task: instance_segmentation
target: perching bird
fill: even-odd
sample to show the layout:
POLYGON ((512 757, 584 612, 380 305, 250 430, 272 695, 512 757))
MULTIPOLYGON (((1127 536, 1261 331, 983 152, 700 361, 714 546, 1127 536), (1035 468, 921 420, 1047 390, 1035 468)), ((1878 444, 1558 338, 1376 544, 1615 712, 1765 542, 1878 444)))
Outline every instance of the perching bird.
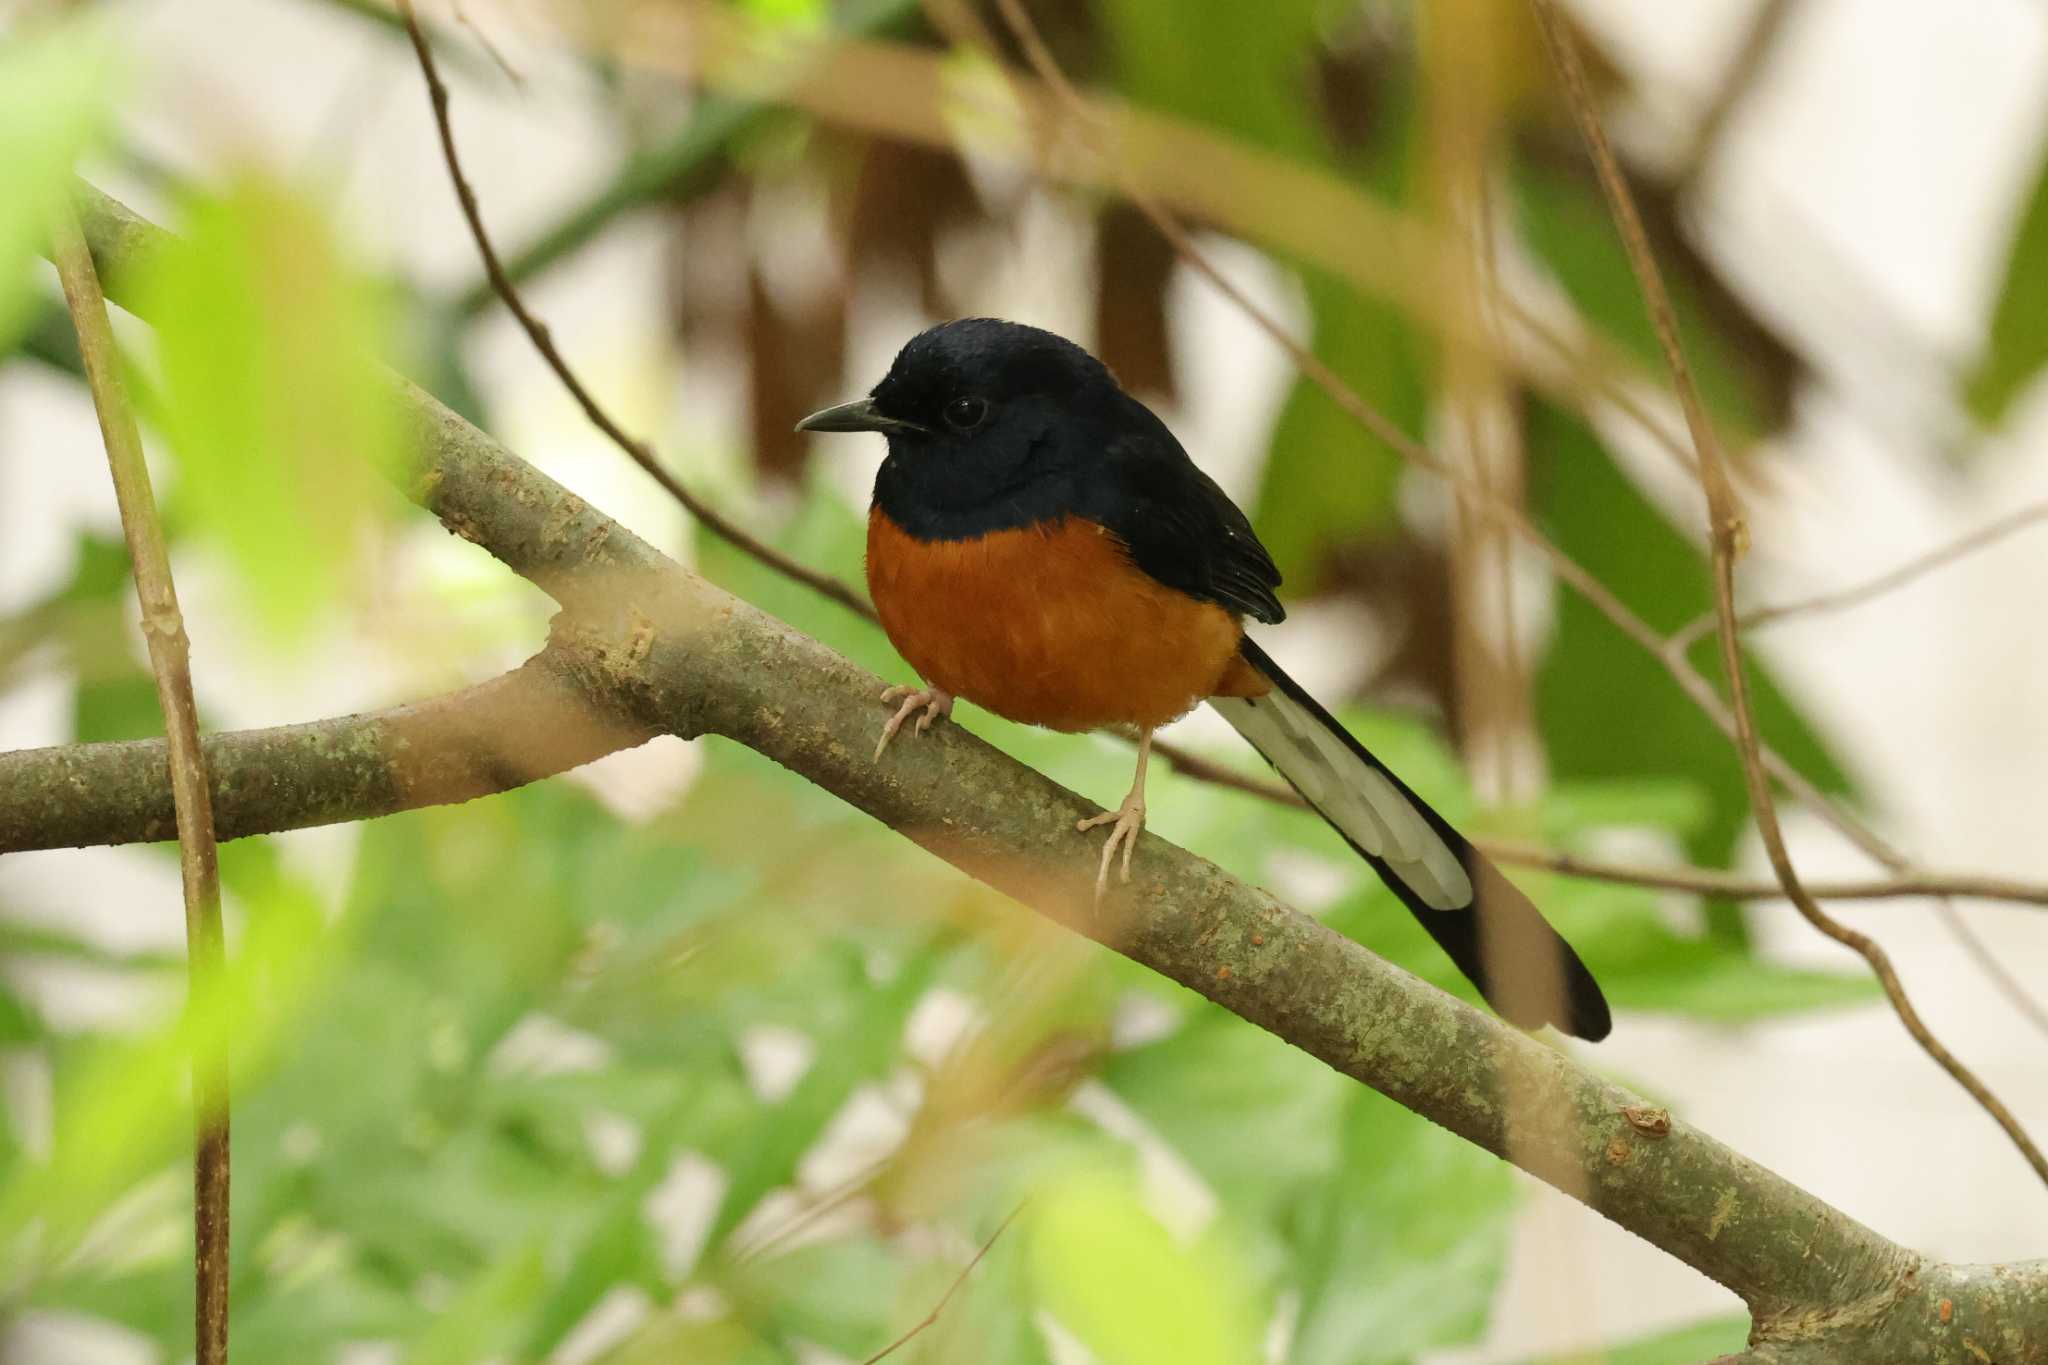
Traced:
POLYGON ((1612 1026, 1607 1003, 1588 969, 1520 892, 1245 635, 1242 621, 1281 622, 1280 574, 1244 516, 1149 409, 1123 391, 1105 366, 1064 337, 1013 322, 976 318, 940 324, 911 339, 869 397, 805 417, 801 431, 884 433, 889 448, 875 482, 867 540, 867 581, 884 630, 926 686, 889 688, 882 699, 902 703, 882 729, 876 760, 908 720, 921 732, 963 697, 1009 719, 1069 732, 1121 727, 1139 735, 1135 782, 1119 808, 1079 822, 1079 830, 1111 824, 1098 869, 1098 896, 1120 848, 1124 878, 1143 819, 1146 766, 1154 731, 1208 700, 1365 859, 1491 1004, 1512 1022, 1600 1039, 1612 1026))

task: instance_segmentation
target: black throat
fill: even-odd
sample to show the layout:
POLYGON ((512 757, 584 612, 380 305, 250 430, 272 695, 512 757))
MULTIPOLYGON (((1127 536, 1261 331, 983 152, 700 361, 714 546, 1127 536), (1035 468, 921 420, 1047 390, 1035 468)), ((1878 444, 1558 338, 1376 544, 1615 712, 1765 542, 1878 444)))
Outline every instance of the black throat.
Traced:
POLYGON ((910 537, 928 541, 965 541, 999 531, 1020 529, 1055 520, 1078 509, 1072 468, 1056 458, 1049 437, 1021 443, 1010 459, 966 458, 960 451, 934 447, 914 437, 890 439, 890 453, 877 471, 872 502, 910 537))

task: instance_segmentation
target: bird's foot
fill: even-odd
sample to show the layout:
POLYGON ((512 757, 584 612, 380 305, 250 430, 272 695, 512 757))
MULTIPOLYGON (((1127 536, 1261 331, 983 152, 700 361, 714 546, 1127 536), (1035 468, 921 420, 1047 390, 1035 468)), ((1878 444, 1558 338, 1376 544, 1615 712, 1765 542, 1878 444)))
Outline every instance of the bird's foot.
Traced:
POLYGON ((954 696, 938 688, 915 688, 907 686, 891 686, 880 695, 885 704, 902 698, 902 704, 885 726, 875 749, 874 758, 879 761, 891 740, 908 720, 922 710, 923 714, 916 719, 914 729, 917 734, 925 733, 935 718, 950 718, 954 696))
POLYGON ((1076 822, 1076 832, 1084 832, 1102 824, 1114 824, 1103 849, 1096 882, 1095 899, 1099 907, 1105 893, 1110 869, 1120 846, 1122 851, 1121 881, 1129 882, 1131 857, 1138 836, 1144 828, 1146 807, 1140 786, 1133 789, 1118 808, 1076 822))

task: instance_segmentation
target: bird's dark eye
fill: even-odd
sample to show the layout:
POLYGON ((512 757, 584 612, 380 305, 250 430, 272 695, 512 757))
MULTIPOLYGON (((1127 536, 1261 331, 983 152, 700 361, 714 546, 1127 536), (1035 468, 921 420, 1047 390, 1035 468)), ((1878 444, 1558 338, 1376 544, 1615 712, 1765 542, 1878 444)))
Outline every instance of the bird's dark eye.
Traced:
POLYGON ((983 397, 964 395, 950 400, 945 406, 943 414, 948 424, 961 431, 970 430, 979 425, 986 415, 988 406, 983 397))

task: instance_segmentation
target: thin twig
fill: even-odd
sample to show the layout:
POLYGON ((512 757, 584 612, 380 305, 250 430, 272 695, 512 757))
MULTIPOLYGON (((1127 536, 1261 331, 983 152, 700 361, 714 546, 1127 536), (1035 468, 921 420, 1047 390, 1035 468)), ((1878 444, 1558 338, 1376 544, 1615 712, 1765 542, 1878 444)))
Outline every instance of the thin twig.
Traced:
POLYGON ((523 91, 527 84, 525 77, 507 60, 483 28, 474 21, 460 0, 454 0, 452 7, 457 23, 470 33, 498 69, 514 87, 523 91))
POLYGON ((889 1356, 936 1323, 944 1310, 961 1286, 1023 1209, 1021 1202, 1001 1222, 956 1276, 926 1316, 881 1350, 863 1360, 860 1365, 873 1365, 889 1356))
MULTIPOLYGON (((54 224, 54 255, 100 424, 134 573, 143 631, 166 728, 168 763, 179 841, 189 960, 191 1010, 199 1019, 222 1007, 220 986, 225 960, 210 777, 200 739, 189 665, 190 650, 134 412, 129 402, 97 272, 74 217, 67 209, 54 224)), ((224 1365, 228 1358, 229 1312, 230 1079, 225 1036, 218 1027, 196 1029, 193 1061, 195 1348, 197 1365, 224 1365)))
POLYGON ((873 621, 875 613, 860 593, 834 577, 811 568, 760 541, 689 491, 660 461, 648 443, 625 432, 596 400, 556 348, 547 325, 531 312, 504 270, 482 218, 477 198, 461 166, 449 112, 449 92, 440 75, 430 46, 421 29, 411 0, 398 0, 398 7, 426 82, 443 156, 465 218, 491 284, 547 364, 571 394, 589 420, 709 530, 749 556, 792 579, 806 585, 855 614, 873 621))
POLYGON ((1813 898, 1799 880, 1780 827, 1771 786, 1761 755, 1741 649, 1740 625, 1734 604, 1734 564, 1743 548, 1744 531, 1719 449, 1677 336, 1673 312, 1635 205, 1602 129, 1575 46, 1554 0, 1530 0, 1575 118, 1588 145, 1698 449, 1702 486, 1707 501, 1714 590, 1722 660, 1736 723, 1736 741, 1757 826, 1775 874, 1790 900, 1817 930, 1863 956, 1878 978, 1907 1032, 2004 1130, 2040 1178, 2048 1183, 2048 1161, 2006 1105, 1928 1029, 1906 994, 1886 953, 1874 940, 1832 918, 1813 898))
MULTIPOLYGON (((1905 586, 1921 576, 1965 558, 2048 519, 2048 499, 2021 508, 1915 557, 1862 583, 1778 605, 1755 608, 1741 614, 1737 621, 1743 630, 1752 631, 1797 616, 1838 611, 1856 607, 1905 586)), ((1714 612, 1703 613, 1672 636, 1669 648, 1683 652, 1714 627, 1714 612)))
MULTIPOLYGON (((2014 1009, 2038 1032, 2048 1036, 2048 1013, 2007 965, 2003 963, 1963 917, 1951 894, 1944 893, 1934 897, 1936 917, 1958 945, 2014 1009)), ((1821 894, 1816 888, 1813 892, 1818 898, 1821 894)))
POLYGON ((1787 28, 1800 0, 1761 0, 1746 27, 1740 42, 1696 124, 1679 161, 1675 180, 1681 186, 1695 183, 1718 144, 1730 118, 1754 88, 1767 67, 1770 54, 1787 28))
MULTIPOLYGON (((1785 900, 1785 890, 1776 879, 1759 879, 1721 870, 1687 866, 1651 868, 1596 859, 1573 853, 1510 841, 1476 839, 1472 842, 1494 861, 1545 870, 1562 876, 1736 900, 1785 900)), ((1956 896, 2048 907, 2048 888, 2000 878, 1916 872, 1894 876, 1809 883, 1806 888, 1815 899, 1861 901, 1956 896)))
POLYGON ((1308 804, 1292 788, 1277 782, 1245 774, 1174 743, 1155 739, 1152 746, 1153 752, 1163 759, 1177 772, 1193 780, 1234 790, 1278 804, 1309 810, 1308 804))
MULTIPOLYGON (((1694 866, 1651 867, 1608 861, 1516 841, 1476 838, 1472 843, 1494 861, 1537 869, 1573 878, 1747 901, 1786 899, 1786 892, 1776 879, 1758 879, 1738 873, 1694 866)), ((1882 878, 1848 879, 1811 883, 1808 892, 1820 900, 1875 900, 1960 897, 2048 907, 2048 886, 2007 878, 1913 870, 1882 878)), ((1230 789, 1270 802, 1306 809, 1306 802, 1290 788, 1237 770, 1179 745, 1154 739, 1153 750, 1178 773, 1193 780, 1230 789)), ((2048 1029, 2048 1016, 2038 1021, 2048 1029)), ((1985 959, 1981 949, 1972 955, 1985 959)))

